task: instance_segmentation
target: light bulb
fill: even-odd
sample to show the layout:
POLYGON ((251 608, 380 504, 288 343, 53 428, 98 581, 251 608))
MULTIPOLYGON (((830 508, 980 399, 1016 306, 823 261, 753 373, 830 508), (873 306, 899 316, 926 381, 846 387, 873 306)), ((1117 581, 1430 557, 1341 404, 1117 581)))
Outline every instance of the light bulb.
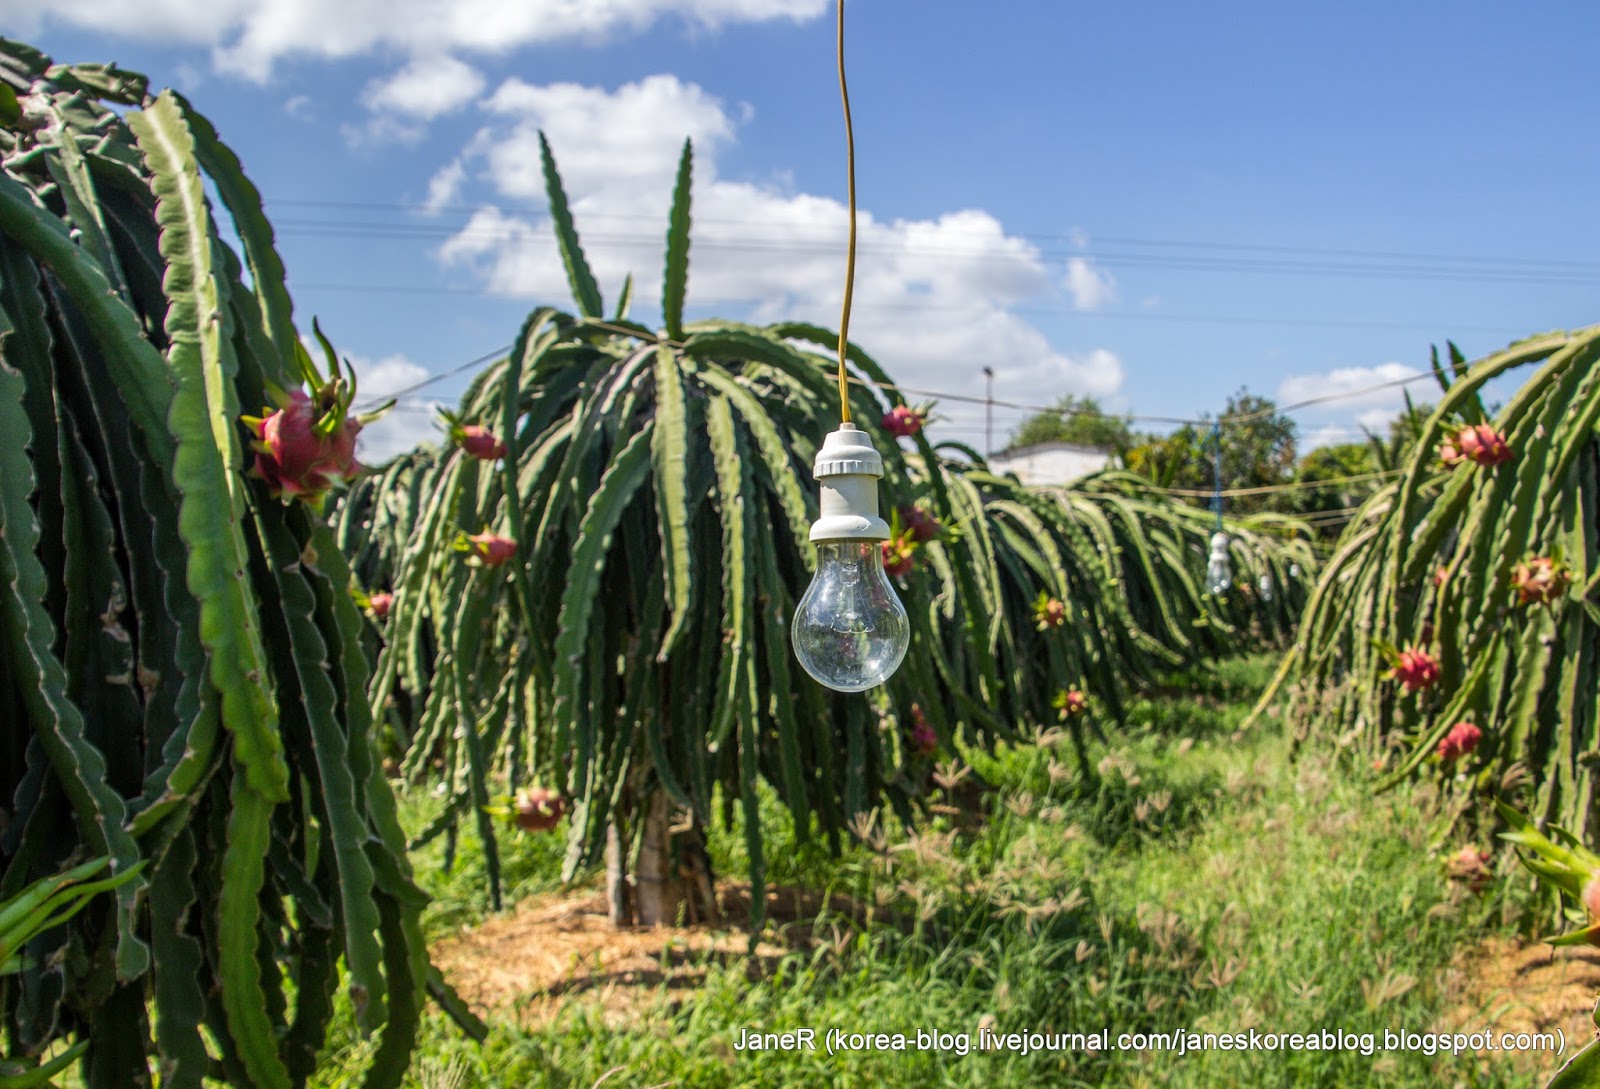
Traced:
POLYGON ((792 639, 796 656, 808 674, 826 687, 845 692, 863 691, 883 683, 900 666, 909 645, 910 626, 907 614, 888 580, 879 542, 866 540, 821 541, 817 544, 817 572, 798 605, 792 623, 792 639))
POLYGON ((883 473, 883 462, 867 435, 847 423, 827 436, 817 454, 813 472, 820 485, 820 516, 811 528, 810 538, 817 548, 817 573, 798 604, 790 627, 795 654, 808 674, 826 687, 843 692, 858 692, 880 685, 900 666, 910 642, 909 619, 886 575, 880 543, 889 537, 889 526, 877 513, 877 484, 883 473))
POLYGON ((1259 593, 1262 600, 1269 603, 1273 600, 1274 593, 1272 580, 1269 574, 1264 574, 1259 577, 1258 585, 1259 593))
POLYGON ((1231 562, 1229 556, 1227 535, 1218 531, 1211 537, 1211 549, 1207 572, 1207 581, 1209 592, 1215 596, 1222 596, 1230 589, 1232 579, 1231 562))

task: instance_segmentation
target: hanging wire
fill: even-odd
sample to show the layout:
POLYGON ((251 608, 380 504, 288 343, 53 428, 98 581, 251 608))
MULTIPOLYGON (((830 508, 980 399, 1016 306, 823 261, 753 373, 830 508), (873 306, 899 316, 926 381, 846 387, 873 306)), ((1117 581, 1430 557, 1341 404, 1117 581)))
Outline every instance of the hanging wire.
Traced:
POLYGON ((849 321, 852 301, 855 270, 857 238, 857 208, 854 141, 849 97, 846 79, 844 44, 844 0, 838 0, 837 41, 837 63, 847 142, 847 172, 848 230, 846 273, 838 341, 838 381, 842 422, 848 425, 851 421, 846 364, 849 321))
POLYGON ((1212 431, 1214 482, 1212 505, 1216 520, 1216 532, 1221 533, 1223 529, 1223 511, 1220 422, 1213 422, 1212 431))

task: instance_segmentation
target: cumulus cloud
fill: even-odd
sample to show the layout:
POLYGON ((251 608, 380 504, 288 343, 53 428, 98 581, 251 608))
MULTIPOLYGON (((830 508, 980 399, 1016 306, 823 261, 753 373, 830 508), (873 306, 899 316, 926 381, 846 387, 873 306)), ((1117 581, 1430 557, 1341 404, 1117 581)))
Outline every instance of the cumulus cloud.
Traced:
MULTIPOLYGON (((440 185, 455 196, 466 173, 486 183, 492 195, 438 252, 444 264, 468 270, 498 294, 564 300, 570 294, 545 209, 538 136, 542 129, 552 145, 589 261, 603 287, 614 291, 628 272, 636 273, 635 309, 644 321, 658 303, 662 239, 683 138, 692 137, 695 154, 690 303, 762 322, 793 318, 833 322, 841 298, 848 215, 840 200, 795 191, 787 182, 757 182, 720 177, 718 155, 733 143, 749 107, 724 103, 700 87, 659 74, 612 90, 569 84, 537 85, 510 79, 480 103, 485 120, 440 185)), ((1103 303, 1114 285, 1086 261, 1074 291, 1071 269, 1048 264, 1032 242, 1008 234, 1001 223, 982 209, 964 209, 928 219, 884 220, 863 209, 858 216, 859 257, 851 333, 908 385, 964 392, 981 383, 981 369, 992 365, 1002 380, 1038 390, 1112 394, 1121 386, 1121 362, 1107 350, 1072 356, 1056 351, 1041 332, 1015 313, 1016 305, 1068 293, 1086 305, 1103 303)))
POLYGON ((387 77, 370 83, 363 94, 363 103, 375 112, 396 112, 425 121, 459 109, 479 94, 485 86, 485 79, 477 69, 452 56, 416 56, 408 65, 387 77))
POLYGON ((8 22, 27 39, 47 25, 71 25, 104 32, 211 47, 215 66, 255 79, 267 79, 276 60, 295 54, 339 58, 385 49, 416 55, 449 50, 499 55, 524 46, 564 41, 597 41, 646 30, 663 21, 675 20, 692 28, 714 30, 733 23, 813 19, 827 11, 831 0, 522 0, 516 4, 495 0, 350 0, 333 5, 316 0, 11 0, 7 7, 8 22))
POLYGON ((1065 285, 1072 298, 1073 308, 1082 311, 1095 310, 1116 298, 1115 279, 1110 273, 1095 266, 1089 258, 1073 257, 1068 262, 1065 285))
POLYGON ((1277 396, 1280 403, 1291 403, 1336 396, 1344 399, 1336 402, 1344 411, 1364 407, 1403 405, 1403 387, 1394 385, 1379 389, 1368 388, 1411 378, 1417 374, 1416 369, 1398 362, 1388 362, 1376 366, 1339 368, 1319 373, 1291 376, 1283 380, 1278 387, 1277 396))

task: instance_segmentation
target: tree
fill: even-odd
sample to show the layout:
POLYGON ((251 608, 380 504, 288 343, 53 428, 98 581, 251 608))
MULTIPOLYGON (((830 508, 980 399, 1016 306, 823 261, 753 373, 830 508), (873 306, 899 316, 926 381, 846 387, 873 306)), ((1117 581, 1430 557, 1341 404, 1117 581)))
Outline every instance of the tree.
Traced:
MULTIPOLYGON (((1230 397, 1220 418, 1221 485, 1224 490, 1252 489, 1287 483, 1291 478, 1295 462, 1297 427, 1293 420, 1278 411, 1275 401, 1242 390, 1230 397)), ((1203 415, 1197 424, 1186 424, 1165 436, 1146 435, 1126 453, 1128 469, 1164 487, 1207 494, 1182 497, 1194 504, 1207 505, 1216 478, 1213 433, 1209 417, 1203 415)), ((1227 509, 1237 514, 1286 509, 1280 496, 1268 494, 1228 497, 1227 509)))
POLYGON ((1105 414, 1098 400, 1092 397, 1067 394, 1060 398, 1053 409, 1035 414, 1024 421, 1012 434, 1009 446, 1020 447, 1050 442, 1072 443, 1109 449, 1121 457, 1133 444, 1133 434, 1127 420, 1105 414))

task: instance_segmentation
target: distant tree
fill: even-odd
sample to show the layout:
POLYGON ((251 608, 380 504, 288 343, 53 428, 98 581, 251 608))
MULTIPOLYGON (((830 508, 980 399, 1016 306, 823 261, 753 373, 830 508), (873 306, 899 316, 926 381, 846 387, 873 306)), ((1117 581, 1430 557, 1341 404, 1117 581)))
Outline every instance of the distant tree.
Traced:
MULTIPOLYGON (((1229 398, 1221 417, 1221 483, 1224 490, 1250 489, 1287 483, 1293 478, 1297 433, 1295 421, 1278 411, 1275 401, 1241 390, 1229 398)), ((1124 457, 1128 468, 1161 486, 1191 491, 1210 491, 1214 478, 1214 452, 1211 426, 1204 415, 1198 424, 1186 424, 1165 436, 1143 435, 1124 457)), ((1227 497, 1225 509, 1238 514, 1288 509, 1283 494, 1270 494, 1227 497)), ((1211 500, 1205 496, 1184 497, 1197 505, 1208 506, 1211 500)))
POLYGON ((1053 409, 1030 416, 1013 432, 1009 444, 1012 448, 1050 442, 1065 442, 1110 449, 1121 457, 1132 444, 1132 432, 1127 420, 1106 414, 1096 398, 1069 394, 1061 397, 1053 409))
POLYGON ((1371 476, 1378 468, 1374 449, 1370 444, 1348 443, 1317 448, 1307 453, 1300 461, 1295 476, 1296 483, 1312 485, 1289 493, 1288 507, 1291 512, 1312 518, 1322 536, 1332 538, 1339 534, 1348 520, 1348 512, 1362 504, 1382 481, 1371 476))

